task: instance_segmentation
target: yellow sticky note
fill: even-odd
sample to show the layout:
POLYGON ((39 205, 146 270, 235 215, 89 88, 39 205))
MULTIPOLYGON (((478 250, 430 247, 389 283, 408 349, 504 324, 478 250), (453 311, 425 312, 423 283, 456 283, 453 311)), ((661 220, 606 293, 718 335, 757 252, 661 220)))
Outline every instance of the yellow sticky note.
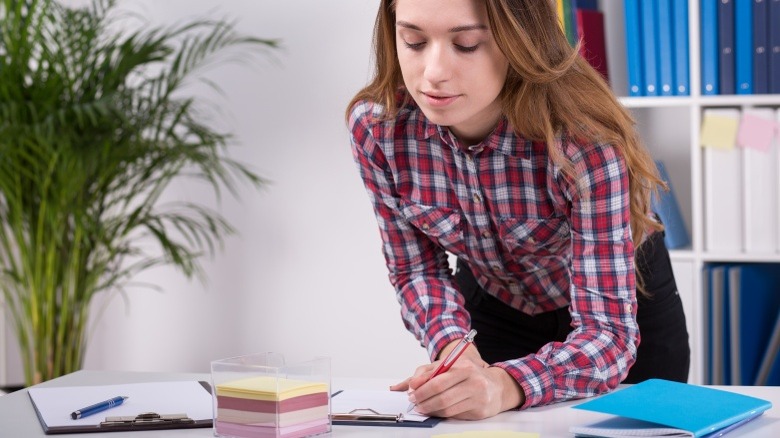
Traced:
POLYGON ((258 376, 224 383, 216 385, 216 393, 221 396, 259 400, 272 401, 280 401, 300 396, 327 392, 328 385, 323 382, 316 382, 295 380, 265 376, 258 376))
POLYGON ((453 433, 434 435, 430 438, 538 438, 541 436, 537 433, 533 433, 509 431, 504 431, 485 430, 481 431, 470 431, 457 433, 453 433))
POLYGON ((739 122, 738 118, 715 114, 705 113, 703 119, 701 133, 701 145, 704 147, 713 147, 726 150, 734 149, 735 145, 739 122))

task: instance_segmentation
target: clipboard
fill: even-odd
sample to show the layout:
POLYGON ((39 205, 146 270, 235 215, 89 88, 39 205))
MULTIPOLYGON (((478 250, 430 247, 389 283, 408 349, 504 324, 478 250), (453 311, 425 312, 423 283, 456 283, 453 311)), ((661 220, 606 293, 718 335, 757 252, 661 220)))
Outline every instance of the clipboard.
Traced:
POLYGON ((168 429, 203 428, 212 427, 213 417, 210 385, 204 381, 184 381, 180 382, 155 382, 127 385, 113 385, 70 387, 28 388, 28 395, 45 434, 49 435, 57 434, 124 431, 161 430, 168 429), (69 413, 85 402, 76 397, 86 397, 97 400, 105 394, 119 394, 125 392, 129 394, 129 401, 118 407, 107 410, 79 420, 69 419, 69 413), (172 411, 150 411, 155 407, 172 411), (176 412, 175 407, 191 412, 176 412))
MULTIPOLYGON (((408 405, 404 393, 392 393, 388 397, 388 391, 361 391, 365 394, 368 394, 376 400, 365 400, 354 401, 358 405, 348 407, 341 413, 334 406, 334 411, 331 415, 332 425, 363 426, 404 427, 432 428, 444 419, 437 417, 429 417, 422 421, 407 421, 404 414, 408 405), (383 410, 368 406, 382 406, 383 410)), ((337 391, 331 395, 332 401, 345 391, 337 391)))

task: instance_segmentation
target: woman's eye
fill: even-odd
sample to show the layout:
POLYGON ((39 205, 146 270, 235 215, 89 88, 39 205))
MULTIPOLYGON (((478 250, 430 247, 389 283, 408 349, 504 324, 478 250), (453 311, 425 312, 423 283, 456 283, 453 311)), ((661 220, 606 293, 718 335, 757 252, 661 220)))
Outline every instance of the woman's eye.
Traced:
POLYGON ((424 42, 415 43, 411 43, 404 41, 405 46, 410 49, 415 50, 420 50, 424 44, 424 42))
POLYGON ((471 46, 466 46, 455 44, 456 49, 461 52, 468 53, 470 53, 476 51, 479 46, 479 44, 478 44, 471 46))

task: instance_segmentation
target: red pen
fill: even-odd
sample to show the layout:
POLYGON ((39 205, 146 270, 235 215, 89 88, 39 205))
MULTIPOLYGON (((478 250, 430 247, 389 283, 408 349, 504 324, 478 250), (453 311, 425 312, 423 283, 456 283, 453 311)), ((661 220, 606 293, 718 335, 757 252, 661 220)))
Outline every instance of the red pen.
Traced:
MULTIPOLYGON (((455 362, 473 341, 477 333, 473 328, 456 346, 436 368, 431 376, 426 381, 426 383, 435 377, 449 370, 455 362)), ((410 403, 407 412, 410 412, 415 407, 415 403, 410 403)))

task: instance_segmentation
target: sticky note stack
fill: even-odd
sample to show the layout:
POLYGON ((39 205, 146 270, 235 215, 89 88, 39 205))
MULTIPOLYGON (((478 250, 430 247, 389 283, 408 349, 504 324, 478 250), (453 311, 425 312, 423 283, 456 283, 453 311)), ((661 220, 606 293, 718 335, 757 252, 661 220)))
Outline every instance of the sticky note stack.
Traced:
POLYGON ((217 403, 215 425, 216 432, 222 435, 251 438, 261 437, 296 438, 324 433, 330 430, 328 385, 325 383, 277 378, 272 376, 261 376, 227 382, 216 385, 217 403))

